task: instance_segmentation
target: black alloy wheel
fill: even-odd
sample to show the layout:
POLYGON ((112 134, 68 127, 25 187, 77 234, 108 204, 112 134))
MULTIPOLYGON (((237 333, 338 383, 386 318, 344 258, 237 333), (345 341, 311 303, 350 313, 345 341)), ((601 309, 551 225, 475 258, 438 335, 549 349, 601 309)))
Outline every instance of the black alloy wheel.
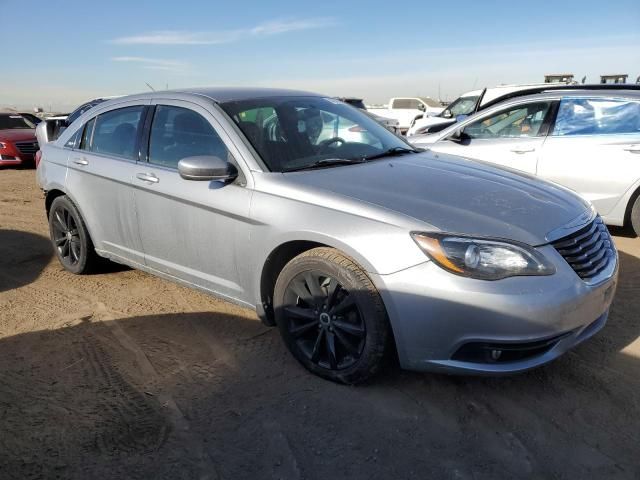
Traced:
POLYGON ((100 259, 95 251, 91 238, 84 222, 77 208, 69 198, 65 195, 54 198, 48 213, 49 217, 50 238, 56 255, 65 269, 74 274, 85 274, 94 269, 100 259))
POLYGON ((58 255, 64 266, 70 268, 74 268, 80 260, 82 249, 81 240, 79 234, 77 221, 67 207, 63 205, 58 205, 50 214, 52 217, 51 227, 52 239, 58 255))
POLYGON ((286 345, 294 357, 308 370, 324 378, 340 383, 353 384, 365 382, 378 372, 389 349, 392 336, 385 308, 380 295, 367 274, 354 260, 335 249, 328 247, 317 247, 302 253, 288 262, 278 276, 273 293, 273 304, 276 322, 286 345))
POLYGON ((289 334, 294 338, 300 350, 309 361, 325 369, 338 370, 350 367, 360 358, 366 339, 366 327, 354 296, 334 278, 316 271, 308 271, 297 275, 289 284, 285 292, 286 305, 283 310, 289 334))

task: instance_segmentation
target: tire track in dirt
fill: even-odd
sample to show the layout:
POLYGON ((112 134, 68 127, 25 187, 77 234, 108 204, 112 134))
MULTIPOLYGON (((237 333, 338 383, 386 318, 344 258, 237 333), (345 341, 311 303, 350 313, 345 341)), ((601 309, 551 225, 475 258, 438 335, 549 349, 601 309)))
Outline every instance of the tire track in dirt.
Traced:
MULTIPOLYGON (((194 458, 199 466, 200 473, 199 478, 219 478, 215 462, 202 447, 203 443, 201 438, 192 432, 190 425, 174 399, 171 395, 159 389, 155 395, 159 403, 168 413, 167 417, 179 438, 184 449, 190 452, 190 457, 194 458)), ((120 345, 134 356, 137 367, 142 378, 151 379, 159 384, 161 383, 160 378, 156 370, 145 353, 139 346, 116 321, 114 314, 103 304, 97 304, 96 313, 107 326, 120 345)))

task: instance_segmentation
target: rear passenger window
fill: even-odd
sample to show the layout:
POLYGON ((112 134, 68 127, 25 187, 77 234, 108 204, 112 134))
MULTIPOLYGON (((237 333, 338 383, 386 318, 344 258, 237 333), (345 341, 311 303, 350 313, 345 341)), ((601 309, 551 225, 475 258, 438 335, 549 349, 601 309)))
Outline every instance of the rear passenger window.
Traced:
POLYGON ((88 121, 83 130, 79 148, 83 150, 90 150, 92 136, 95 123, 95 118, 88 121))
POLYGON ((216 156, 224 160, 230 160, 228 151, 225 145, 208 121, 198 113, 185 108, 159 105, 156 109, 152 124, 149 147, 149 163, 172 168, 177 168, 178 163, 181 159, 194 156, 216 156))
POLYGON ((114 110, 101 114, 96 118, 89 150, 96 153, 126 158, 133 160, 137 159, 137 138, 144 110, 144 106, 135 106, 114 110))
POLYGON ((65 147, 68 148, 74 149, 75 148, 79 148, 79 140, 83 131, 84 130, 80 129, 75 133, 73 134, 67 142, 66 141, 65 147))
POLYGON ((589 98, 563 98, 560 105, 553 133, 557 136, 640 133, 640 102, 621 99, 589 98))

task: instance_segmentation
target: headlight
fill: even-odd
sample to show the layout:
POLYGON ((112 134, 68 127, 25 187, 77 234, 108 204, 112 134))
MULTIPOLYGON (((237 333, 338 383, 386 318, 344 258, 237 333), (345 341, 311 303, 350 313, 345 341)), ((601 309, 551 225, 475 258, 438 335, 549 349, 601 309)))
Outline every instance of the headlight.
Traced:
POLYGON ((6 148, 6 144, 2 142, 0 142, 0 149, 4 149, 6 148))
POLYGON ((440 233, 427 233, 413 232, 412 236, 417 245, 439 266, 455 274, 478 279, 491 280, 496 280, 514 276, 551 275, 555 273, 555 267, 544 256, 528 245, 504 241, 440 233))

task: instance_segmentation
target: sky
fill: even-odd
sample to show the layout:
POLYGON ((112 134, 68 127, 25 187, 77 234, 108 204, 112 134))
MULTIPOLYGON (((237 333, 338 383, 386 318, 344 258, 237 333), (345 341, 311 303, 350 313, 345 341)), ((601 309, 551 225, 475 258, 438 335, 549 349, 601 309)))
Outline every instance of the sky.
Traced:
POLYGON ((585 74, 588 81, 597 82, 601 73, 628 73, 633 81, 640 75, 640 0, 619 0, 614 3, 590 0, 536 1, 395 1, 325 0, 318 2, 283 0, 256 1, 176 0, 137 1, 131 0, 0 0, 0 39, 2 46, 0 73, 0 106, 12 106, 23 109, 41 106, 47 110, 68 111, 90 98, 133 93, 155 89, 207 86, 265 86, 298 88, 336 96, 359 96, 369 103, 385 103, 390 97, 424 95, 451 101, 467 90, 501 84, 541 82, 545 73, 574 73, 579 81, 585 74))

